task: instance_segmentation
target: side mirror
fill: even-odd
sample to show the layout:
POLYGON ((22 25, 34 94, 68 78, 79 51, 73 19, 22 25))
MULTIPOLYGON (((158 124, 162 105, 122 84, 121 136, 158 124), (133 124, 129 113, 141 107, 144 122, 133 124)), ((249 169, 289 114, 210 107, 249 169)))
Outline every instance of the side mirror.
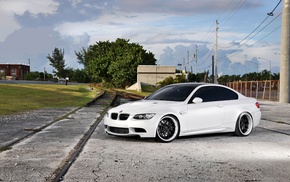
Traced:
POLYGON ((195 97, 192 101, 192 103, 198 104, 203 102, 203 99, 199 98, 200 97, 195 97))

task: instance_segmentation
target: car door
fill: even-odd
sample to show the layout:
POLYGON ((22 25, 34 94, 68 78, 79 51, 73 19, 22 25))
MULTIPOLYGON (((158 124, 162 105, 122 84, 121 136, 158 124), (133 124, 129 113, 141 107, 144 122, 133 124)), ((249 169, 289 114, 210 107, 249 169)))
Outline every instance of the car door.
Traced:
POLYGON ((219 89, 215 86, 205 86, 200 88, 193 94, 193 95, 187 106, 187 124, 188 132, 196 132, 200 131, 201 132, 206 130, 210 131, 211 130, 215 130, 221 126, 224 120, 226 108, 224 100, 220 100, 219 94, 220 95, 221 94, 219 89), (202 103, 192 103, 192 100, 196 97, 200 97, 203 101, 202 103))

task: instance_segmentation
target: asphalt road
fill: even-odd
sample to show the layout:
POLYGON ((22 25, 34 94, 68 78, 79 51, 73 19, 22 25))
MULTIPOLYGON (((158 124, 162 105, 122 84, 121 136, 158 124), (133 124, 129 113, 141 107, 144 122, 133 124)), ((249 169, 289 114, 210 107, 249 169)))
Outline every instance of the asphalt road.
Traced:
MULTIPOLYGON (((63 180, 68 182, 75 181, 99 181, 103 182, 124 181, 228 181, 241 181, 245 182, 258 181, 268 182, 277 181, 290 181, 290 136, 290 104, 284 105, 270 102, 261 104, 263 119, 259 127, 254 130, 249 137, 237 137, 230 134, 203 135, 179 138, 170 143, 158 143, 151 139, 128 138, 109 136, 104 131, 102 121, 98 126, 78 157, 72 164, 63 180)), ((34 135, 12 146, 12 149, 0 153, 0 181, 50 181, 56 169, 66 162, 66 158, 74 149, 85 133, 100 115, 104 108, 101 104, 90 107, 84 107, 61 120, 38 132, 34 135)))

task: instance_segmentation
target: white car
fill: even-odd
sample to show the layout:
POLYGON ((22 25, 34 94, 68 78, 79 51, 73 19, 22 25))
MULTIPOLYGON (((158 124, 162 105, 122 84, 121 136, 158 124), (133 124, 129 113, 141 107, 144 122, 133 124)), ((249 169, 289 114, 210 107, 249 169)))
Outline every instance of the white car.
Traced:
POLYGON ((256 99, 247 97, 232 89, 222 85, 217 84, 197 83, 180 83, 166 86, 156 91, 145 99, 117 106, 117 107, 110 109, 104 118, 105 131, 109 134, 119 136, 127 136, 154 137, 159 141, 164 142, 172 142, 176 137, 183 136, 203 134, 213 133, 232 132, 239 136, 248 136, 259 123, 261 118, 261 114, 259 104, 256 99))

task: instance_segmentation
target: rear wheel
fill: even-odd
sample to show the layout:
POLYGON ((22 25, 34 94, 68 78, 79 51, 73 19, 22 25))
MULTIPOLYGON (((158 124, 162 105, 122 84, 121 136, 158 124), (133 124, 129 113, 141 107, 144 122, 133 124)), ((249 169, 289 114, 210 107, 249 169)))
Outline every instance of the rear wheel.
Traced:
POLYGON ((168 116, 165 116, 159 121, 156 132, 156 137, 157 141, 164 142, 170 142, 174 140, 178 135, 179 131, 179 126, 178 121, 175 117, 167 115, 168 116))
POLYGON ((239 117, 236 124, 235 133, 238 136, 247 136, 252 132, 253 126, 253 120, 250 114, 245 112, 246 113, 242 113, 239 117))

